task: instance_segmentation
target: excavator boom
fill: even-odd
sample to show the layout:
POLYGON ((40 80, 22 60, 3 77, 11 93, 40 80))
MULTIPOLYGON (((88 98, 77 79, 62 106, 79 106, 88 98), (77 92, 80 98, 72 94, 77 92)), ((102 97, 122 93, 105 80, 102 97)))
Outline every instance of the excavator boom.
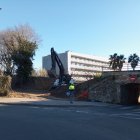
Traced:
POLYGON ((56 70, 56 63, 58 65, 59 71, 59 85, 61 85, 63 83, 68 83, 70 81, 71 77, 70 75, 66 74, 65 75, 65 70, 63 65, 59 57, 58 56, 58 55, 54 49, 55 48, 51 48, 51 58, 52 62, 51 73, 55 76, 53 77, 57 77, 56 70))

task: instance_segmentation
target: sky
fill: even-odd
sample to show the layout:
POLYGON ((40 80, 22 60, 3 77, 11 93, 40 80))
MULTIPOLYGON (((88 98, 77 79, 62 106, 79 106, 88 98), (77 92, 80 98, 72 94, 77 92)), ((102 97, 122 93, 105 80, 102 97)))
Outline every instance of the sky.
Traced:
POLYGON ((127 58, 130 54, 137 53, 140 57, 140 0, 0 0, 0 8, 3 8, 0 11, 0 31, 9 28, 19 25, 24 24, 29 24, 35 31, 39 36, 41 41, 36 52, 34 59, 34 68, 38 69, 42 68, 42 57, 50 54, 51 47, 53 47, 57 53, 61 53, 69 50, 75 52, 79 53, 92 55, 105 57, 109 58, 109 55, 116 53, 119 55, 122 54, 127 58))

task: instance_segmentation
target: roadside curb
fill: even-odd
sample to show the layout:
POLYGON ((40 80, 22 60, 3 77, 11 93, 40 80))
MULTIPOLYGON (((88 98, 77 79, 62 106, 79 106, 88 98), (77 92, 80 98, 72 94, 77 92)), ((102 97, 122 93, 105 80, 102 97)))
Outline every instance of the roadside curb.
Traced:
POLYGON ((46 107, 64 107, 62 108, 67 107, 93 107, 97 105, 76 105, 72 104, 62 105, 49 105, 35 104, 21 103, 8 103, 0 102, 1 105, 10 105, 21 106, 25 106, 38 107, 43 107, 41 108, 46 107))

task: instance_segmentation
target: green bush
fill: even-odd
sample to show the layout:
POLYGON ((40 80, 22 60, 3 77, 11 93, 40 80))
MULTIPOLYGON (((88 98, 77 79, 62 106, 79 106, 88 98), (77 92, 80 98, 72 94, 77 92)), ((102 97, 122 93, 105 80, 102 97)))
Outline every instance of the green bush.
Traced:
POLYGON ((7 96, 11 88, 11 77, 9 76, 0 76, 0 96, 7 96))

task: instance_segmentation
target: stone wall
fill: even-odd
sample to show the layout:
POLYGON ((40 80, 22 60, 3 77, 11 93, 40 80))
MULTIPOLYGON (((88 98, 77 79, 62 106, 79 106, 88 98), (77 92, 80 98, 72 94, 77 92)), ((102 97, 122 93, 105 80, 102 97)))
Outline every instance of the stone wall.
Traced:
POLYGON ((12 79, 12 89, 18 89, 18 88, 36 90, 48 90, 52 87, 55 80, 54 78, 42 77, 30 77, 30 78, 26 83, 22 84, 18 83, 17 79, 18 78, 14 77, 12 79))
POLYGON ((113 76, 110 76, 106 78, 93 85, 89 88, 89 97, 91 100, 104 102, 115 103, 119 103, 120 101, 120 92, 118 92, 119 86, 119 84, 116 84, 115 80, 113 76))
MULTIPOLYGON (((90 85, 89 92, 89 99, 92 100, 104 102, 114 103, 118 103, 121 104, 122 102, 122 97, 121 99, 123 92, 122 94, 122 89, 121 89, 124 84, 124 86, 128 84, 131 86, 132 86, 136 85, 139 89, 136 92, 138 93, 134 93, 132 92, 136 89, 131 88, 132 96, 135 94, 136 94, 140 93, 140 72, 138 71, 135 72, 133 71, 126 72, 108 72, 104 73, 104 79, 99 81, 100 82, 94 83, 91 87, 90 85)), ((125 93, 126 97, 126 101, 127 99, 127 93, 125 93)), ((128 93, 130 97, 131 94, 129 93, 128 93)), ((131 100, 131 97, 128 98, 131 100)), ((128 90, 127 92, 129 92, 128 90)))

